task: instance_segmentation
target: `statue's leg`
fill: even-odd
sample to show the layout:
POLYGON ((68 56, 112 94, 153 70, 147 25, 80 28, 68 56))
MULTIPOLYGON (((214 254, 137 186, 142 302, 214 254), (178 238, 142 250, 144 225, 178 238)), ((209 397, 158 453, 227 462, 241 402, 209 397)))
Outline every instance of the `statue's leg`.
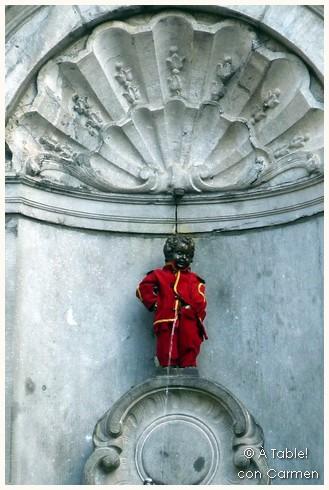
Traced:
POLYGON ((158 326, 156 337, 157 339, 156 349, 156 353, 160 366, 164 367, 171 366, 178 366, 178 350, 177 341, 178 337, 177 333, 178 329, 176 328, 172 336, 172 324, 163 323, 158 326))
POLYGON ((200 351, 200 347, 202 342, 202 339, 199 332, 198 325, 196 320, 192 320, 188 318, 182 318, 180 323, 180 327, 178 333, 178 362, 179 367, 196 367, 196 363, 197 357, 200 351))

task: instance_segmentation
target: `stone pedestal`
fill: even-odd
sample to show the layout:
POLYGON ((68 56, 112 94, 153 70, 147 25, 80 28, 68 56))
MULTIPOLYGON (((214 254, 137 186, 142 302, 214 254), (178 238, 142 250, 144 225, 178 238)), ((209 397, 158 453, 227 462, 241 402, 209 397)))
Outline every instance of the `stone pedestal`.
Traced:
POLYGON ((147 482, 163 485, 177 485, 240 484, 249 483, 243 478, 246 468, 254 470, 257 475, 253 483, 268 484, 267 464, 259 452, 263 445, 263 432, 240 401, 224 387, 207 379, 199 377, 197 369, 193 368, 182 369, 178 368, 171 369, 159 368, 156 376, 133 388, 117 401, 111 409, 97 422, 93 437, 95 449, 87 461, 84 470, 84 480, 86 484, 140 484, 147 482))

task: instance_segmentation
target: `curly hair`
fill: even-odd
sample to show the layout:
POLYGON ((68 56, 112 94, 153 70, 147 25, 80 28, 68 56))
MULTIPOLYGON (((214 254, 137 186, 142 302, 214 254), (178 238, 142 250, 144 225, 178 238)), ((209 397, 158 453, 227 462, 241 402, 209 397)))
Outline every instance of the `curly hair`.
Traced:
POLYGON ((165 256, 166 261, 171 260, 173 251, 181 244, 187 245, 189 253, 192 259, 194 255, 194 251, 195 247, 193 239, 189 237, 180 235, 174 235, 169 237, 166 241, 164 245, 163 251, 165 256))

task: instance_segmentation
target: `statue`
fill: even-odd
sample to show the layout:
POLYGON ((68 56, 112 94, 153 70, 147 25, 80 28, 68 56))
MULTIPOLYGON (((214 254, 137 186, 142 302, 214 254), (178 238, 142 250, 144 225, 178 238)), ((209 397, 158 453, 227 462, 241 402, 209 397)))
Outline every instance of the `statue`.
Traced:
POLYGON ((205 281, 189 269, 194 255, 194 243, 191 238, 175 234, 167 239, 164 246, 165 266, 161 269, 156 269, 148 272, 137 288, 136 295, 149 311, 154 311, 154 320, 153 324, 156 337, 156 354, 161 367, 196 367, 196 359, 200 351, 200 347, 203 340, 208 338, 203 322, 206 312, 205 281))

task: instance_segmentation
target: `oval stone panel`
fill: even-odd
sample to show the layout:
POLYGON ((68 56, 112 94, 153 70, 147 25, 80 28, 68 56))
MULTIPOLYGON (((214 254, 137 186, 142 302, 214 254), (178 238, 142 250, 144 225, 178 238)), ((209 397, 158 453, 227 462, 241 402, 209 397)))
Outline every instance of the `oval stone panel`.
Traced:
POLYGON ((97 423, 94 431, 93 440, 95 448, 85 465, 84 480, 85 484, 118 485, 138 485, 150 483, 161 485, 202 485, 249 484, 250 480, 238 478, 238 469, 253 466, 265 475, 256 482, 260 484, 268 484, 266 460, 259 458, 259 448, 264 446, 263 433, 242 403, 224 387, 212 381, 199 377, 196 369, 185 369, 173 368, 168 375, 165 369, 160 370, 158 375, 131 389, 117 401, 114 405, 97 423), (243 458, 245 447, 252 448, 256 457, 249 461, 243 458))
POLYGON ((138 471, 142 479, 150 478, 157 484, 169 485, 176 484, 208 484, 214 476, 219 460, 219 449, 215 436, 202 421, 194 417, 176 414, 171 414, 157 420, 144 430, 138 441, 136 449, 136 463, 138 471))

